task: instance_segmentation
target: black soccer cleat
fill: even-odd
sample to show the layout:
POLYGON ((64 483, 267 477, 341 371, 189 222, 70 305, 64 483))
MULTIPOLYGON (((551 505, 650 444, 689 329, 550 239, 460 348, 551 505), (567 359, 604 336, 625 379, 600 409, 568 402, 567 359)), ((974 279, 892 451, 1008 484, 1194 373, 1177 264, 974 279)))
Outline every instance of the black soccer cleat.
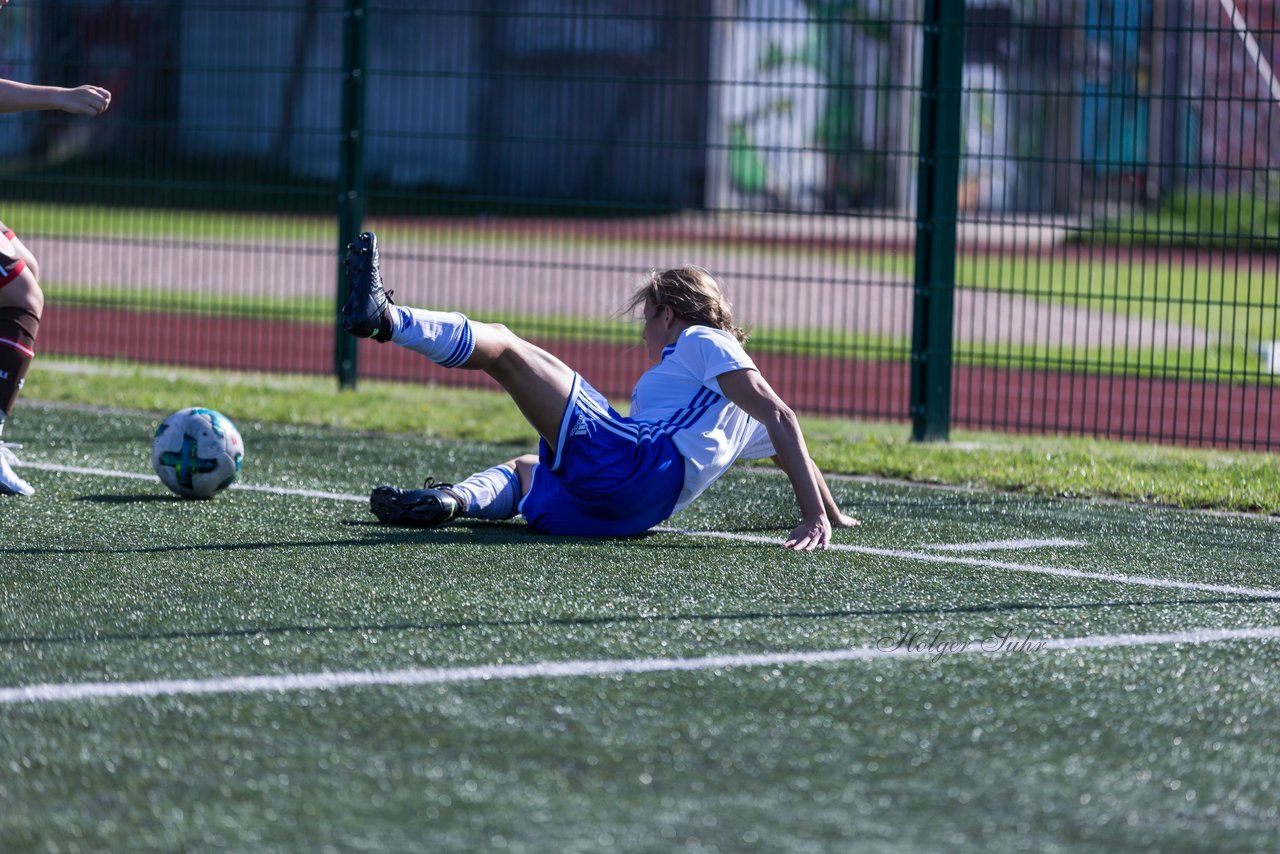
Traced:
POLYGON ((461 514, 461 502, 450 489, 451 484, 441 483, 429 479, 423 489, 409 490, 391 486, 380 486, 373 490, 370 499, 370 510, 383 524, 419 527, 432 527, 444 524, 461 514))
POLYGON ((342 322, 346 332, 356 337, 367 338, 374 337, 384 341, 387 332, 383 319, 391 300, 392 291, 385 290, 381 279, 376 236, 371 232, 363 232, 348 246, 345 261, 345 274, 348 297, 342 309, 342 322))

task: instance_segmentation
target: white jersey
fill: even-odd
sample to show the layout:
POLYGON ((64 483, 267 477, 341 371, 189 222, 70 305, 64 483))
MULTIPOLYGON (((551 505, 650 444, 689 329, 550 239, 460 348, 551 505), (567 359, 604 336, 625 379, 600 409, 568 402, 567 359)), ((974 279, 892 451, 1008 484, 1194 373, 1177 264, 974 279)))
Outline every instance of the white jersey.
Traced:
POLYGON ((632 396, 630 417, 638 422, 654 425, 659 431, 670 433, 685 462, 684 485, 673 512, 683 509, 717 479, 738 459, 768 458, 775 452, 764 427, 724 397, 716 377, 739 369, 755 369, 755 365, 735 337, 726 331, 696 324, 683 331, 675 343, 664 348, 662 360, 639 379, 632 396))

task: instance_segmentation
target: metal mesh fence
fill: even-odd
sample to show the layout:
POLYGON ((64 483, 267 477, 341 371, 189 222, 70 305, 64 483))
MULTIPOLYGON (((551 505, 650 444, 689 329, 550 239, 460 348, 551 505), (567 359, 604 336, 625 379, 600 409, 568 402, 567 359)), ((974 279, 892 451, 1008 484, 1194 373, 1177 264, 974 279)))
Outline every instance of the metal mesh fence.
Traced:
POLYGON ((1268 448, 1276 446, 1274 378, 1280 236, 1280 87, 1271 65, 1280 55, 1276 2, 1185 1, 986 5, 969 9, 960 190, 962 219, 990 235, 991 248, 962 246, 957 273, 955 408, 957 422, 1001 429, 1058 431, 1166 441, 1268 448))
POLYGON ((45 111, 0 119, 6 173, 0 215, 39 256, 47 306, 38 352, 268 371, 357 372, 360 377, 488 384, 480 375, 440 369, 398 348, 361 342, 353 355, 334 327, 339 247, 361 224, 380 233, 384 273, 398 300, 504 323, 560 355, 606 393, 624 399, 645 364, 637 325, 615 314, 646 269, 696 262, 723 280, 765 375, 804 412, 898 420, 932 418, 937 436, 958 425, 1262 449, 1280 447, 1274 376, 1280 372, 1280 95, 1276 0, 1150 0, 825 2, 794 0, 270 0, 254 3, 74 1, 11 6, 0 13, 0 77, 56 85, 99 83, 115 93, 111 111, 93 120, 45 111), (953 306, 928 342, 914 328, 923 305, 953 306), (928 364, 946 404, 913 394, 913 369, 928 364), (944 50, 957 51, 958 65, 931 84, 925 72, 944 50))

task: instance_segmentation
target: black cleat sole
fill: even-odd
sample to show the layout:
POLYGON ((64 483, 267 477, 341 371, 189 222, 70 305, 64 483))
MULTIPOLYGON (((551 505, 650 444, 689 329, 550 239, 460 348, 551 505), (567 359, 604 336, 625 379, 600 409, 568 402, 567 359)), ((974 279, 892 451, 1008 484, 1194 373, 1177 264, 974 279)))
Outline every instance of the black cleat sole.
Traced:
POLYGON ((391 292, 384 289, 379 270, 377 240, 373 232, 363 232, 348 247, 344 262, 344 267, 348 296, 341 313, 342 324, 347 333, 356 337, 369 338, 378 336, 387 307, 392 303, 391 292))
POLYGON ((458 516, 458 504, 452 497, 438 489, 406 490, 389 486, 381 486, 372 491, 370 498, 370 510, 382 524, 415 527, 433 527, 447 523, 458 516))

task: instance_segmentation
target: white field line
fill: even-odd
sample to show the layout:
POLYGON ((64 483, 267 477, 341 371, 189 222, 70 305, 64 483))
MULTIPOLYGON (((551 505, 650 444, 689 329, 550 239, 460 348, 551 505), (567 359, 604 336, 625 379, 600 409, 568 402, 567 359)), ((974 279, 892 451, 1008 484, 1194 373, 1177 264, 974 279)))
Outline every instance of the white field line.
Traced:
MULTIPOLYGON (((19 467, 62 473, 141 480, 158 481, 155 475, 95 468, 71 466, 46 463, 20 462, 19 467)), ((347 501, 368 501, 368 495, 363 496, 312 490, 240 483, 236 483, 230 488, 234 489, 284 495, 347 501)))
MULTIPOLYGON (((1143 576, 1093 572, 1066 568, 1008 562, 989 559, 965 557, 954 554, 938 554, 846 544, 831 544, 829 549, 928 563, 970 566, 1049 575, 1139 586, 1201 591, 1252 597, 1280 599, 1280 590, 1189 582, 1143 576)), ((781 544, 781 539, 727 532, 657 529, 657 530, 705 537, 766 544, 781 544)))
MULTIPOLYGON (((961 556, 953 553, 942 554, 846 544, 830 544, 830 550, 928 563, 972 566, 982 568, 1032 573, 1139 586, 1209 592, 1238 596, 1280 599, 1280 591, 1263 588, 1255 588, 1181 581, 1143 576, 1093 572, 1075 569, 1009 562, 961 556)), ((359 502, 367 501, 367 496, 257 485, 235 484, 232 488, 268 493, 359 502)), ((689 530, 664 527, 653 529, 658 532, 781 546, 783 539, 727 532, 689 530)), ((152 480, 153 475, 43 463, 19 463, 24 467, 59 472, 132 479, 152 480)))
POLYGON ((147 474, 88 467, 83 467, 24 461, 17 461, 17 467, 62 473, 66 473, 139 480, 148 480, 157 481, 155 474, 147 474))
POLYGON ((928 544, 919 547, 933 551, 958 552, 981 552, 1005 550, 1033 549, 1047 547, 1082 547, 1088 544, 1084 542, 1057 538, 1050 539, 1019 539, 970 543, 944 544, 928 544))
POLYGON ((514 680, 614 676, 661 672, 680 672, 767 667, 804 666, 887 659, 938 659, 978 653, 994 655, 1179 644, 1200 644, 1246 640, 1263 641, 1280 640, 1280 627, 1256 627, 1240 629, 1203 628, 1171 633, 1100 635, 1057 639, 1004 641, 910 642, 886 637, 878 646, 806 652, 801 651, 677 658, 578 660, 524 664, 408 669, 388 671, 349 671, 191 679, 29 685, 0 689, 0 705, 73 701, 91 699, 143 698, 164 696, 332 690, 351 687, 439 685, 466 682, 497 682, 514 680))

